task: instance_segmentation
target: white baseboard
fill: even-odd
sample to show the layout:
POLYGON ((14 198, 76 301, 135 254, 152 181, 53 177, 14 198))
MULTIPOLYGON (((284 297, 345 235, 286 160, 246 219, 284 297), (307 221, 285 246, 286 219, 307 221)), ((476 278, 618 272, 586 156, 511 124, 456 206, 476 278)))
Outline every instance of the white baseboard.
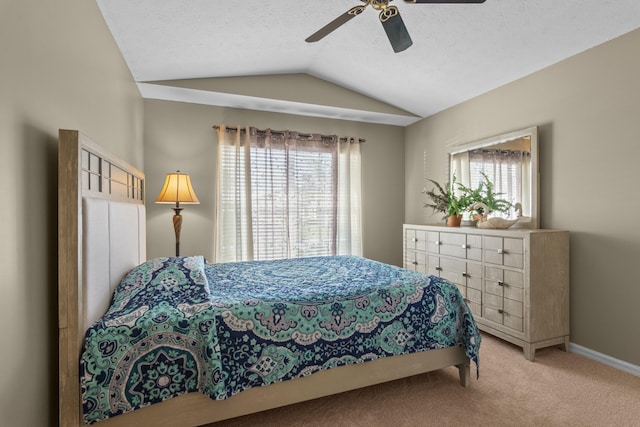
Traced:
POLYGON ((639 377, 640 377, 640 366, 629 363, 612 357, 595 351, 573 343, 569 343, 569 351, 581 355, 590 359, 595 360, 604 364, 639 377))

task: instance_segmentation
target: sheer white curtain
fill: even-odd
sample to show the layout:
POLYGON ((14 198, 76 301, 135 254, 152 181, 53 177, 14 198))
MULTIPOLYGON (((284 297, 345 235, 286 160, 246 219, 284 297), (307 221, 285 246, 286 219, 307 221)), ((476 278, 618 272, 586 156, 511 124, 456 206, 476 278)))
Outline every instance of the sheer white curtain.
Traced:
POLYGON ((360 143, 351 138, 341 138, 338 142, 338 176, 337 223, 337 255, 362 255, 362 222, 361 199, 361 164, 360 143))
POLYGON ((217 128, 218 136, 218 153, 216 169, 216 189, 215 212, 214 258, 216 262, 253 259, 253 234, 251 216, 252 207, 250 169, 250 146, 249 133, 239 131, 227 132, 225 124, 217 128))
POLYGON ((498 193, 503 193, 499 197, 507 200, 513 204, 517 202, 522 203, 523 208, 529 204, 531 196, 529 191, 530 161, 530 153, 525 151, 511 150, 480 149, 471 151, 469 153, 470 180, 472 188, 476 188, 483 179, 482 174, 486 175, 490 181, 494 184, 494 191, 498 193))
MULTIPOLYGON (((455 176, 456 182, 461 183, 471 183, 470 172, 470 167, 469 152, 465 151, 460 153, 455 153, 451 155, 451 164, 449 182, 452 183, 455 176)), ((454 192, 458 193, 457 187, 454 187, 454 192)))
POLYGON ((311 135, 288 131, 283 132, 251 128, 241 129, 222 125, 218 127, 218 164, 217 168, 215 258, 216 262, 342 254, 362 255, 361 214, 360 150, 357 142, 331 136, 311 135))

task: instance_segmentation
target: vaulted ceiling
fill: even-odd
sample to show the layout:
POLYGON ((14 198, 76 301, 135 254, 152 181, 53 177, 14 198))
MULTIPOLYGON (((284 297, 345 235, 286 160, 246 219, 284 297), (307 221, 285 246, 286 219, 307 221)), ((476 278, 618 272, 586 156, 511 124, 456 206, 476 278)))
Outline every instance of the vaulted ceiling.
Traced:
POLYGON ((414 44, 403 52, 394 53, 378 18, 378 12, 370 7, 317 43, 305 43, 307 37, 352 7, 364 3, 357 0, 280 0, 269 2, 260 0, 97 0, 106 21, 144 97, 242 108, 259 109, 392 124, 404 126, 529 74, 640 27, 640 0, 487 0, 482 4, 414 4, 396 0, 390 3, 398 8, 414 44), (326 95, 323 99, 313 96, 305 97, 305 88, 312 85, 326 95), (251 78, 264 88, 257 91, 247 84, 251 78), (354 95, 348 103, 335 89, 354 95))

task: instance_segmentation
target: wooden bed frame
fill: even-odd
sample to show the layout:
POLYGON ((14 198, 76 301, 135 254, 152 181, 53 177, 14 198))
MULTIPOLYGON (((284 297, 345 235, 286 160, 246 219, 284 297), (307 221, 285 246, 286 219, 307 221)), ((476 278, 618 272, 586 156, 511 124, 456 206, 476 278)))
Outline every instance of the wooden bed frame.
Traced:
MULTIPOLYGON (((59 419, 61 427, 77 427, 83 425, 79 373, 79 362, 84 334, 89 325, 104 313, 111 298, 113 290, 128 270, 146 259, 144 173, 111 155, 77 130, 59 130, 59 295, 59 419)), ((215 401, 200 393, 190 393, 96 423, 98 427, 121 426, 197 426, 418 374, 453 366, 458 366, 460 382, 465 388, 470 383, 470 362, 461 346, 385 358, 374 361, 325 370, 306 377, 248 390, 226 400, 215 401)))

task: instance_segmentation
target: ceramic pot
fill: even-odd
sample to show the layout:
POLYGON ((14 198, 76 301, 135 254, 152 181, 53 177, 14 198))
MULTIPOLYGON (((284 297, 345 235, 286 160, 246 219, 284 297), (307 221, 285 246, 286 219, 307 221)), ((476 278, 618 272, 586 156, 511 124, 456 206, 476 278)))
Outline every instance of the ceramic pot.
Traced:
POLYGON ((462 220, 462 216, 461 214, 459 215, 451 215, 447 217, 447 226, 452 227, 460 227, 460 225, 462 220))

